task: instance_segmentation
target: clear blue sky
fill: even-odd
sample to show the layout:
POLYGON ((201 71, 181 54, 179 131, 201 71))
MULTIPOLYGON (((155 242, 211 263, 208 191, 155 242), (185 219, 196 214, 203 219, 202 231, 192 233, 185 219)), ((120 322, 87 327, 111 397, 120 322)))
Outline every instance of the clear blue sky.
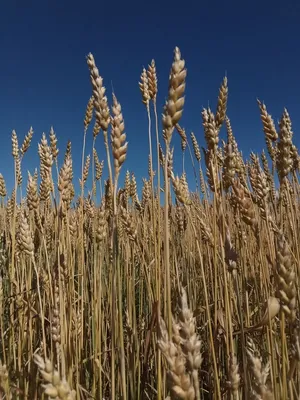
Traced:
MULTIPOLYGON (((13 164, 11 153, 11 130, 16 129, 20 143, 32 124, 35 133, 32 146, 24 159, 23 176, 27 180, 27 170, 38 166, 37 143, 43 132, 48 133, 52 124, 57 135, 62 160, 67 140, 72 140, 76 182, 79 176, 85 107, 92 90, 85 56, 90 52, 94 54, 100 73, 103 77, 109 99, 111 99, 111 81, 118 98, 122 105, 129 145, 128 156, 124 169, 135 170, 138 179, 147 175, 147 160, 148 148, 147 121, 138 86, 141 71, 154 57, 157 65, 159 84, 159 116, 167 93, 168 77, 175 46, 179 46, 186 63, 188 71, 185 112, 181 123, 189 135, 191 130, 196 134, 200 145, 205 145, 200 110, 209 103, 214 111, 219 86, 225 73, 229 83, 229 103, 228 112, 238 143, 245 154, 263 149, 264 141, 256 98, 264 100, 275 120, 279 119, 284 106, 288 108, 293 121, 295 145, 299 145, 300 110, 300 49, 299 45, 300 29, 300 1, 244 1, 168 2, 82 1, 9 0, 1 2, 0 11, 0 108, 1 112, 0 129, 0 171, 11 188, 13 164)), ((174 140, 178 170, 180 174, 180 141, 174 140)), ((102 135, 97 138, 97 148, 100 158, 104 158, 102 135)), ((91 152, 91 136, 90 132, 87 151, 91 152)))

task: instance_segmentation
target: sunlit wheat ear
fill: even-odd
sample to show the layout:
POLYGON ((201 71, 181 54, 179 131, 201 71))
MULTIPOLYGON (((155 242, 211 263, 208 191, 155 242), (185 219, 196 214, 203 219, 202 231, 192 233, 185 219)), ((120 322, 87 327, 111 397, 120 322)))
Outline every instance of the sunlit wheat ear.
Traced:
POLYGON ((190 133, 194 152, 194 153, 197 160, 199 163, 201 160, 201 154, 199 145, 195 136, 193 132, 190 133))
POLYGON ((97 181, 101 179, 103 171, 104 163, 103 159, 100 163, 100 161, 96 150, 94 147, 93 152, 95 163, 96 174, 95 177, 97 181))
POLYGON ((161 167, 164 167, 165 161, 165 156, 162 148, 160 142, 159 144, 159 160, 161 167))
POLYGON ((59 153, 59 149, 57 147, 57 138, 53 128, 52 126, 50 129, 49 138, 50 136, 50 147, 52 156, 54 160, 58 158, 57 157, 59 153))
POLYGON ((7 194, 5 181, 3 176, 0 172, 0 197, 5 197, 7 194))
POLYGON ((21 163, 19 155, 16 159, 16 174, 17 182, 18 186, 21 186, 23 180, 22 176, 21 167, 21 163))
POLYGON ((105 95, 105 88, 103 85, 103 80, 99 73, 98 69, 96 66, 94 58, 90 52, 87 57, 87 63, 90 70, 90 74, 93 91, 95 117, 98 124, 105 133, 108 128, 110 121, 110 117, 109 108, 107 102, 107 98, 105 95))
POLYGON ((200 169, 199 175, 200 185, 200 189, 202 194, 205 194, 207 185, 206 184, 204 176, 202 169, 200 169))
POLYGON ((137 233, 137 229, 136 229, 132 214, 129 213, 126 209, 121 206, 121 216, 122 226, 123 226, 126 233, 127 233, 128 237, 131 241, 136 241, 137 233))
POLYGON ((41 143, 38 143, 38 152, 40 157, 41 163, 41 169, 43 170, 45 168, 49 169, 52 165, 52 155, 48 145, 47 139, 45 133, 43 133, 42 136, 41 143))
POLYGON ((263 206, 264 200, 267 197, 270 190, 268 182, 265 174, 262 170, 260 166, 259 159, 258 157, 251 154, 249 155, 253 157, 253 162, 248 164, 248 173, 250 182, 255 195, 254 197, 256 202, 257 203, 262 206, 263 206))
POLYGON ((89 154, 86 158, 85 165, 84 163, 83 178, 83 184, 85 184, 87 180, 89 172, 90 162, 90 156, 89 154))
POLYGON ((164 356, 168 365, 168 379, 169 385, 171 392, 171 399, 184 399, 195 400, 195 391, 190 374, 186 370, 186 359, 181 350, 179 346, 174 343, 170 340, 166 326, 164 321, 160 316, 159 321, 160 336, 158 340, 158 345, 164 356))
POLYGON ((85 132, 86 132, 91 122, 93 117, 94 105, 94 100, 95 102, 94 96, 91 96, 87 104, 85 116, 84 121, 84 128, 85 132))
POLYGON ((131 184, 130 173, 127 169, 125 177, 124 191, 127 204, 128 203, 130 196, 130 188, 131 184))
POLYGON ((187 144, 187 138, 185 130, 177 123, 176 125, 176 129, 178 132, 180 136, 181 140, 181 147, 183 152, 185 151, 187 144))
POLYGON ((177 204, 176 207, 176 211, 175 215, 178 229, 178 231, 181 237, 183 235, 187 228, 187 219, 186 214, 183 207, 179 206, 179 204, 176 199, 177 204))
POLYGON ((148 80, 149 96, 155 103, 158 90, 158 87, 157 82, 158 84, 156 69, 155 61, 153 59, 148 67, 147 74, 148 80))
POLYGON ((299 153, 297 147, 293 144, 291 147, 291 157, 293 161, 293 163, 291 171, 295 173, 300 170, 300 158, 299 153))
POLYGON ((277 152, 277 144, 276 142, 278 138, 278 134, 272 117, 267 111, 265 104, 264 104, 258 100, 257 100, 260 111, 261 118, 263 126, 263 130, 265 135, 265 140, 268 152, 273 162, 276 162, 277 152))
POLYGON ((209 108, 207 109, 204 108, 202 112, 202 117, 205 136, 205 137, 207 144, 207 150, 210 152, 216 152, 217 150, 218 145, 219 141, 219 133, 217 128, 216 123, 215 117, 213 113, 209 108))
POLYGON ((202 148, 204 152, 206 169, 207 182, 212 192, 217 192, 220 186, 216 165, 213 155, 215 154, 213 150, 207 150, 202 148))
POLYGON ((263 366, 261 357, 252 339, 248 339, 247 353, 249 365, 252 373, 253 379, 251 382, 252 389, 255 395, 261 396, 260 398, 263 400, 271 400, 274 398, 271 390, 267 387, 266 383, 269 375, 270 369, 270 365, 269 361, 265 366, 263 366))
POLYGON ((98 223, 97 227, 96 236, 97 243, 102 243, 105 238, 107 234, 107 230, 106 227, 107 227, 105 207, 105 199, 103 199, 100 207, 98 213, 98 223))
POLYGON ((198 373, 202 363, 201 346, 201 342, 197 334, 196 329, 196 324, 195 319, 191 310, 189 309, 188 304, 186 291, 182 287, 181 292, 181 299, 179 319, 179 324, 180 328, 179 332, 181 339, 181 347, 186 358, 186 363, 187 369, 191 372, 192 376, 197 399, 200 399, 200 393, 198 373))
POLYGON ((136 179, 134 174, 133 172, 131 176, 130 189, 130 196, 134 202, 138 197, 137 192, 137 184, 136 179))
POLYGON ((280 299, 281 307, 286 316, 287 320, 293 322, 296 318, 296 297, 297 293, 296 286, 296 277, 293 263, 288 244, 283 234, 279 234, 277 238, 277 248, 276 271, 276 277, 277 291, 279 299, 280 299))
POLYGON ((171 177, 173 170, 173 163, 174 147, 173 147, 169 149, 168 154, 168 163, 167 168, 168 178, 172 178, 171 177))
POLYGON ((183 174, 181 178, 180 179, 177 175, 176 178, 173 173, 172 171, 171 176, 171 178, 173 186, 173 188, 177 198, 182 204, 189 205, 191 204, 188 187, 185 175, 183 174))
POLYGON ((271 141, 274 142, 278 139, 278 135, 276 129, 273 118, 272 117, 267 111, 267 109, 264 103, 257 99, 257 101, 260 111, 261 118, 263 126, 263 130, 265 134, 265 137, 271 141))
POLYGON ((31 234, 29 225, 26 217, 24 213, 22 213, 21 216, 20 225, 19 223, 18 241, 20 248, 27 256, 32 257, 34 254, 34 248, 33 239, 31 234))
POLYGON ((174 53, 174 61, 172 65, 169 80, 169 89, 168 98, 164 107, 163 120, 164 136, 167 143, 171 143, 172 134, 175 126, 181 118, 183 111, 184 104, 185 100, 184 96, 185 86, 185 81, 187 73, 185 66, 185 61, 181 59, 181 55, 180 51, 178 47, 176 47, 174 53))
MULTIPOLYGON (((171 174, 173 170, 173 161, 174 147, 168 150, 168 163, 167 167, 168 171, 168 178, 171 178, 171 174)), ((160 143, 159 146, 159 161, 161 166, 164 167, 165 161, 165 156, 160 143)))
POLYGON ((16 194, 15 189, 13 189, 11 195, 12 196, 8 199, 7 206, 7 215, 9 218, 9 219, 13 216, 14 212, 14 206, 16 199, 16 194))
POLYGON ((49 396, 50 399, 71 400, 76 400, 76 391, 71 389, 68 383, 64 377, 62 380, 57 370, 55 370, 50 360, 46 359, 45 362, 42 357, 35 353, 34 361, 37 365, 40 373, 42 377, 47 383, 42 385, 44 390, 44 393, 49 396))
POLYGON ((237 399, 240 386, 241 377, 239 373, 239 367, 236 356, 233 353, 230 357, 230 359, 229 380, 227 382, 227 386, 235 398, 237 399))
POLYGON ((240 181, 244 187, 247 187, 247 170, 246 165, 243 158, 242 153, 238 150, 237 145, 234 144, 234 141, 233 143, 233 147, 235 154, 236 159, 235 166, 237 175, 240 181))
POLYGON ((290 172, 293 164, 293 160, 291 156, 292 141, 293 131, 292 133, 291 121, 288 113, 285 108, 279 123, 279 138, 277 156, 276 156, 278 176, 281 183, 284 180, 290 172))
POLYGON ((24 140, 20 149, 20 153, 22 157, 25 153, 26 153, 30 146, 33 135, 34 132, 32 127, 31 127, 28 132, 24 139, 24 140))
POLYGON ((17 135, 15 130, 13 130, 12 133, 12 154, 15 160, 16 158, 17 160, 17 158, 19 154, 19 148, 17 135))
POLYGON ((124 141, 126 141, 125 127, 120 103, 117 100, 116 96, 113 93, 113 103, 112 110, 113 114, 112 125, 112 130, 111 134, 112 146, 114 161, 115 170, 117 175, 119 174, 121 167, 124 162, 126 158, 127 151, 127 147, 128 143, 124 141))
POLYGON ((143 183, 144 183, 142 190, 142 198, 141 205, 144 210, 145 208, 149 202, 151 195, 151 181, 149 180, 143 179, 143 183))
POLYGON ((226 116, 227 107, 228 91, 227 81, 227 77, 224 77, 223 81, 220 88, 219 93, 217 107, 215 121, 217 131, 220 131, 221 128, 226 116))
POLYGON ((72 147, 70 139, 67 144, 67 145, 64 156, 64 160, 68 159, 66 158, 70 156, 71 156, 71 151, 72 147))
MULTIPOLYGON (((61 339, 61 328, 59 312, 60 305, 59 294, 59 288, 57 284, 55 284, 54 293, 54 306, 52 311, 51 322, 51 337, 56 347, 57 355, 58 359, 60 358, 59 347, 60 347, 61 339)), ((61 272, 63 273, 63 269, 61 272)))
POLYGON ((27 193, 27 203, 29 210, 38 210, 39 202, 38 189, 37 185, 37 181, 34 176, 33 178, 28 170, 28 174, 27 193))
MULTIPOLYGON (((225 229, 225 241, 224 245, 225 255, 225 261, 228 267, 229 272, 230 272, 234 275, 236 275, 238 268, 238 254, 235 249, 232 243, 230 231, 226 222, 227 221, 224 221, 225 229)), ((219 221, 219 226, 221 229, 222 225, 222 222, 224 219, 223 214, 219 221)))
POLYGON ((68 157, 67 157, 60 171, 59 176, 58 189, 61 194, 61 198, 64 203, 67 205, 70 199, 70 184, 72 180, 72 161, 70 156, 68 157))
POLYGON ((233 189, 234 193, 234 198, 238 205, 241 213, 242 218, 246 224, 250 226, 254 229, 256 229, 257 225, 257 221, 254 208, 249 191, 242 185, 238 179, 235 179, 232 184, 233 189))
POLYGON ((140 78, 139 86, 142 96, 142 101, 146 106, 147 107, 149 106, 150 96, 149 87, 147 71, 144 67, 140 78))
POLYGON ((178 324, 173 317, 172 322, 172 337, 169 338, 165 323, 161 317, 159 320, 160 335, 158 340, 158 344, 168 364, 169 369, 168 371, 169 383, 171 391, 171 399, 200 399, 200 392, 198 372, 201 366, 202 360, 201 351, 201 342, 196 332, 196 328, 195 319, 191 311, 188 306, 186 291, 182 287, 181 291, 179 320, 178 324))

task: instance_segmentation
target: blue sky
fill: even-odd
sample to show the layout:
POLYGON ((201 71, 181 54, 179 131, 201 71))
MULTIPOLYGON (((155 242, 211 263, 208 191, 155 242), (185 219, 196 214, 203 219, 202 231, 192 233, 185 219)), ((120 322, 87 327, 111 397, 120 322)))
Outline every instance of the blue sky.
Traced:
MULTIPOLYGON (((277 121, 286 106, 293 122, 295 144, 299 146, 300 108, 300 50, 299 46, 300 28, 300 1, 268 1, 234 2, 230 1, 184 2, 133 2, 69 1, 31 1, 11 0, 0 4, 0 46, 1 52, 0 75, 0 133, 1 137, 0 154, 0 171, 6 179, 8 188, 12 188, 13 164, 11 153, 11 130, 15 129, 21 142, 31 125, 35 132, 32 146, 24 158, 23 175, 26 181, 28 170, 33 171, 38 164, 37 145, 43 132, 48 133, 52 124, 57 135, 61 161, 68 139, 72 141, 76 183, 80 173, 84 115, 87 101, 91 94, 91 88, 88 69, 86 63, 86 55, 92 51, 107 90, 107 95, 111 101, 111 83, 122 106, 129 146, 127 159, 124 168, 135 172, 139 181, 147 174, 148 137, 146 112, 142 103, 138 83, 142 68, 150 63, 153 57, 156 61, 159 83, 158 112, 161 116, 168 85, 168 77, 175 45, 180 48, 188 70, 185 110, 181 124, 189 133, 193 130, 201 146, 205 145, 201 117, 201 108, 209 104, 214 111, 219 87, 224 75, 228 76, 229 88, 228 114, 240 147, 246 155, 252 150, 258 152, 265 146, 256 98, 266 102, 269 111, 277 121)), ((174 139, 177 173, 181 172, 180 141, 174 139)), ((101 158, 105 157, 102 135, 97 138, 97 150, 101 158)), ((91 152, 91 131, 88 136, 87 151, 91 152)))

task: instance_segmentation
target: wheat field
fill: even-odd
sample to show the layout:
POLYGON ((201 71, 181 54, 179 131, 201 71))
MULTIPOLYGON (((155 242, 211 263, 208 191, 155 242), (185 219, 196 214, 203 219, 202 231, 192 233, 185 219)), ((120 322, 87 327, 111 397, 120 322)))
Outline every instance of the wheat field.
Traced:
POLYGON ((87 56, 87 67, 90 73, 91 93, 83 120, 83 137, 81 177, 73 177, 72 142, 62 152, 54 130, 42 135, 38 145, 40 166, 23 179, 26 157, 34 132, 31 128, 21 144, 16 132, 12 131, 12 151, 15 181, 12 193, 7 193, 4 170, 0 176, 0 399, 137 399, 280 399, 300 399, 299 253, 300 225, 299 200, 300 186, 298 180, 300 157, 293 141, 292 122, 285 108, 277 127, 265 104, 259 101, 257 111, 260 115, 267 149, 258 154, 251 153, 248 161, 244 159, 236 141, 227 112, 228 85, 226 76, 221 84, 215 112, 208 108, 202 109, 203 137, 186 131, 180 123, 184 110, 187 70, 180 51, 176 46, 169 76, 169 89, 163 110, 157 110, 158 83, 154 59, 141 73, 139 86, 148 119, 149 151, 148 176, 139 184, 133 171, 126 171, 127 145, 124 120, 120 103, 113 92, 110 105, 103 82, 92 53, 87 56), (99 160, 95 144, 104 140, 106 160, 99 160), (182 150, 174 154, 172 143, 175 134, 180 136, 182 150), (194 176, 187 176, 184 169, 187 162, 192 165, 194 176), (86 145, 86 135, 93 135, 93 145, 90 150, 86 145), (80 180, 80 192, 75 194, 74 180, 80 180), (179 177, 174 165, 182 165, 179 177), (126 175, 123 183, 119 177, 122 170, 126 175), (224 140, 220 136, 221 127, 224 131, 224 140), (207 144, 201 150, 199 142, 207 144))

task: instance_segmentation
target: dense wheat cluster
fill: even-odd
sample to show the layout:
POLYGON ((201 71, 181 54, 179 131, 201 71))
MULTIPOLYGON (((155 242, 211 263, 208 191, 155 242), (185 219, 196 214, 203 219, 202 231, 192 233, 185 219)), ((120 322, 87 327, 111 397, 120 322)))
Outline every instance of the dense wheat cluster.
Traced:
POLYGON ((40 168, 28 173, 27 184, 22 173, 33 134, 31 128, 21 145, 16 132, 12 131, 12 152, 15 168, 15 183, 13 192, 7 194, 4 169, 0 177, 0 399, 161 399, 276 399, 298 399, 300 391, 299 270, 300 253, 299 172, 299 153, 293 142, 292 122, 285 108, 277 127, 263 102, 258 103, 267 150, 243 159, 227 113, 228 86, 226 77, 220 87, 216 110, 202 109, 203 134, 185 131, 183 124, 187 70, 180 51, 176 47, 170 72, 167 99, 159 121, 156 101, 158 86, 155 61, 142 71, 139 85, 149 124, 149 161, 148 176, 140 189, 133 170, 127 172, 122 183, 119 171, 126 169, 127 135, 121 104, 113 92, 111 104, 107 97, 104 83, 92 54, 86 58, 91 82, 91 94, 83 121, 82 175, 73 177, 72 145, 70 141, 62 153, 54 130, 42 135, 38 147, 40 168), (103 136, 107 160, 99 160, 95 145, 103 136), (179 134, 182 148, 175 155, 172 141, 179 134), (185 164, 191 162, 195 177, 185 174, 185 164), (93 135, 93 149, 86 149, 86 137, 93 135), (72 183, 80 178, 80 193, 76 194, 72 183), (196 191, 192 193, 187 183, 195 178, 196 191))

